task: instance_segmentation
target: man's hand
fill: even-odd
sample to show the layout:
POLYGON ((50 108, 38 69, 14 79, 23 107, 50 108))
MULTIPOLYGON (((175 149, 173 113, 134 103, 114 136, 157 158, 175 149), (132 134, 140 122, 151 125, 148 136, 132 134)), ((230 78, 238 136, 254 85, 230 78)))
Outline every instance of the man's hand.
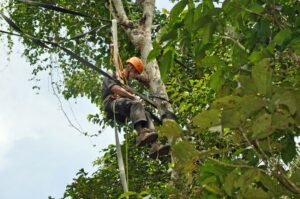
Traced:
POLYGON ((140 101, 141 99, 139 96, 133 95, 133 99, 132 100, 136 101, 140 101))
POLYGON ((149 83, 149 79, 147 75, 145 74, 143 75, 135 74, 134 78, 138 81, 142 83, 147 84, 149 83))

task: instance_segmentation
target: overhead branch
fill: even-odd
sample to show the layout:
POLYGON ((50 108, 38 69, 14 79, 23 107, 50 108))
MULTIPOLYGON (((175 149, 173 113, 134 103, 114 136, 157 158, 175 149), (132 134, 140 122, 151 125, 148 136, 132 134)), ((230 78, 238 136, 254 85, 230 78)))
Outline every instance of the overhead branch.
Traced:
POLYGON ((145 0, 142 2, 141 3, 143 7, 143 16, 141 20, 140 19, 140 23, 143 29, 144 33, 144 39, 143 44, 144 42, 144 47, 142 51, 141 50, 142 58, 145 62, 146 62, 148 54, 152 50, 152 46, 151 33, 154 14, 155 2, 155 0, 145 0))
POLYGON ((155 0, 145 0, 142 2, 143 10, 143 17, 141 22, 144 26, 145 27, 145 31, 150 31, 151 34, 151 29, 153 21, 154 12, 155 4, 155 0))
POLYGON ((123 4, 121 0, 112 0, 113 4, 113 9, 115 9, 115 13, 117 16, 118 23, 124 25, 122 26, 126 26, 130 28, 134 26, 133 25, 132 21, 129 20, 125 11, 123 4))

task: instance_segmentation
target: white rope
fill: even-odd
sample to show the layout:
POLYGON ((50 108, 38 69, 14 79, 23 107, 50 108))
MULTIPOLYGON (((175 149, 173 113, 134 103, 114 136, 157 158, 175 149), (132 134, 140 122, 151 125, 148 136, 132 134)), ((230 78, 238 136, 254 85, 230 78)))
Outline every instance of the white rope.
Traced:
MULTIPOLYGON (((115 137, 117 154, 117 158, 119 169, 121 181, 123 189, 124 192, 128 192, 128 185, 127 185, 125 169, 123 160, 121 148, 120 144, 119 139, 116 122, 115 113, 115 106, 116 100, 114 100, 113 103, 114 122, 115 132, 115 137)), ((118 60, 118 47, 117 28, 117 23, 116 19, 113 19, 112 22, 112 27, 113 47, 113 54, 114 52, 113 59, 116 70, 117 75, 118 73, 118 77, 121 77, 120 70, 119 71, 120 68, 118 60)), ((122 79, 120 78, 119 78, 120 80, 122 79)))
POLYGON ((121 181, 123 189, 124 192, 128 192, 128 185, 127 185, 125 169, 123 160, 121 148, 118 134, 116 122, 115 111, 115 106, 116 100, 115 100, 111 103, 113 103, 114 123, 115 133, 116 149, 117 153, 117 158, 119 169, 121 181))

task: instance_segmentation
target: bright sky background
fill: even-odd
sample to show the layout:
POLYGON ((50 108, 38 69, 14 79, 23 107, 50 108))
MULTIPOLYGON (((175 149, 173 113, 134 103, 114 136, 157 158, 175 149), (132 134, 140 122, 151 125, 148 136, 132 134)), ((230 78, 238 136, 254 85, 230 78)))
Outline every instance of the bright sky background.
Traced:
MULTIPOLYGON (((67 184, 71 183, 79 169, 83 168, 90 173, 96 169, 92 167, 92 162, 100 155, 99 151, 110 144, 114 143, 114 135, 112 129, 107 129, 97 138, 91 138, 83 136, 70 126, 63 114, 60 110, 58 101, 52 93, 49 83, 49 79, 46 75, 41 78, 41 90, 38 95, 31 89, 35 82, 30 82, 31 74, 31 68, 25 58, 21 56, 23 45, 15 38, 15 46, 9 60, 7 54, 7 47, 0 40, 0 180, 0 199, 39 199, 48 198, 50 195, 56 198, 61 198, 67 184)), ((72 108, 83 129, 92 133, 97 132, 97 127, 91 123, 87 122, 86 117, 88 113, 96 113, 97 109, 84 99, 70 102, 72 108)), ((166 8, 170 8, 172 4, 165 0, 157 1, 156 4, 159 9, 166 8)), ((69 102, 64 102, 64 106, 70 115, 69 102)), ((0 3, 5 0, 0 0, 0 3)))

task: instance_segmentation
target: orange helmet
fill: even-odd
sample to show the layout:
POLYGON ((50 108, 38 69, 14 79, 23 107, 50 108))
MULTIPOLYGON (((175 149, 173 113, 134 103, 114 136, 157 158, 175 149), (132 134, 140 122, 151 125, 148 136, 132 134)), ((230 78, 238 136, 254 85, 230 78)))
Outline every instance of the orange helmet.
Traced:
POLYGON ((140 74, 142 73, 144 69, 144 65, 142 61, 142 60, 137 57, 132 57, 125 62, 128 63, 132 64, 139 74, 140 74))

